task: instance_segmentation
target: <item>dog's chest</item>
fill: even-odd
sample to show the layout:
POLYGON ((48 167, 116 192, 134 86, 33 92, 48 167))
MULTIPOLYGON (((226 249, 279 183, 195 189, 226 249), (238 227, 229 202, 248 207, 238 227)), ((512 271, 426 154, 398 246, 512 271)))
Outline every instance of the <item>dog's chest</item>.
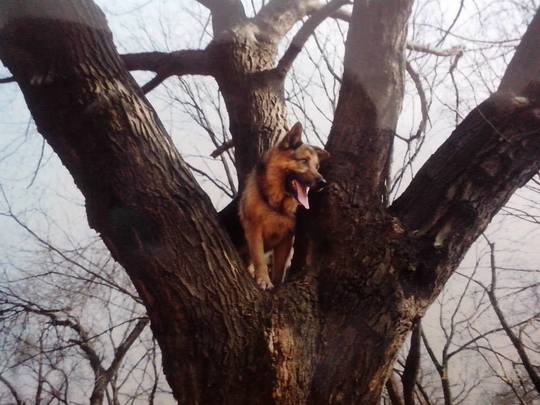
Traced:
POLYGON ((294 220, 288 217, 271 213, 271 214, 265 217, 263 229, 263 235, 265 252, 274 248, 287 237, 292 235, 294 228, 294 220))

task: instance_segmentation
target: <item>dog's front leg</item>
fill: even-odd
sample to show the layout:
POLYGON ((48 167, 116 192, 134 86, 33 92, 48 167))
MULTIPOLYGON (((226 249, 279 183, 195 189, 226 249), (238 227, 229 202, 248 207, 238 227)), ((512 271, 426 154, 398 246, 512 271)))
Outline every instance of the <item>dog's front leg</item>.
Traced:
POLYGON ((261 228, 246 227, 246 238, 248 246, 250 258, 253 265, 254 266, 255 278, 257 285, 263 290, 273 289, 273 285, 269 277, 268 268, 264 252, 264 244, 262 230, 261 228))
POLYGON ((283 280, 285 269, 292 245, 292 234, 285 237, 285 238, 280 244, 275 247, 273 255, 272 277, 272 281, 275 286, 279 285, 283 280))

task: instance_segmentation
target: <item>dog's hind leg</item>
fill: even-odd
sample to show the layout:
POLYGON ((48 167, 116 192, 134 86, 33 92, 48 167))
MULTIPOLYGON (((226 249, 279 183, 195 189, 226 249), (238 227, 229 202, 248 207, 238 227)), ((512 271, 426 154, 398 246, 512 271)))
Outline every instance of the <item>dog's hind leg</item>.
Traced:
POLYGON ((276 286, 282 283, 284 277, 285 269, 292 245, 292 234, 286 236, 284 240, 278 245, 274 248, 273 261, 271 277, 273 284, 276 286))

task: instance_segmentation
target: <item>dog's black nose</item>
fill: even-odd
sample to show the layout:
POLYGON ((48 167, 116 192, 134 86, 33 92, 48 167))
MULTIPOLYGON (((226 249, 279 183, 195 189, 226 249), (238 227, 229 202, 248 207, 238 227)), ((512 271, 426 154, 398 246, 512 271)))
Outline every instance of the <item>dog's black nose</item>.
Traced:
POLYGON ((319 191, 323 189, 327 186, 327 181, 321 176, 318 180, 317 186, 317 190, 319 191))

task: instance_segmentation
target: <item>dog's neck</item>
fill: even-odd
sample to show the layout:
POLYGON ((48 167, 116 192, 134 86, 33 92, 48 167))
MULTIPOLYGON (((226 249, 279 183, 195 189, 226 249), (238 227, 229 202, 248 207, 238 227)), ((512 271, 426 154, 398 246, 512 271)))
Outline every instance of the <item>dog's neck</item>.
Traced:
POLYGON ((295 217, 297 208, 299 204, 296 200, 285 188, 285 175, 282 171, 275 168, 268 164, 266 160, 264 160, 258 163, 256 170, 258 189, 265 203, 273 210, 281 214, 291 217, 295 217))

